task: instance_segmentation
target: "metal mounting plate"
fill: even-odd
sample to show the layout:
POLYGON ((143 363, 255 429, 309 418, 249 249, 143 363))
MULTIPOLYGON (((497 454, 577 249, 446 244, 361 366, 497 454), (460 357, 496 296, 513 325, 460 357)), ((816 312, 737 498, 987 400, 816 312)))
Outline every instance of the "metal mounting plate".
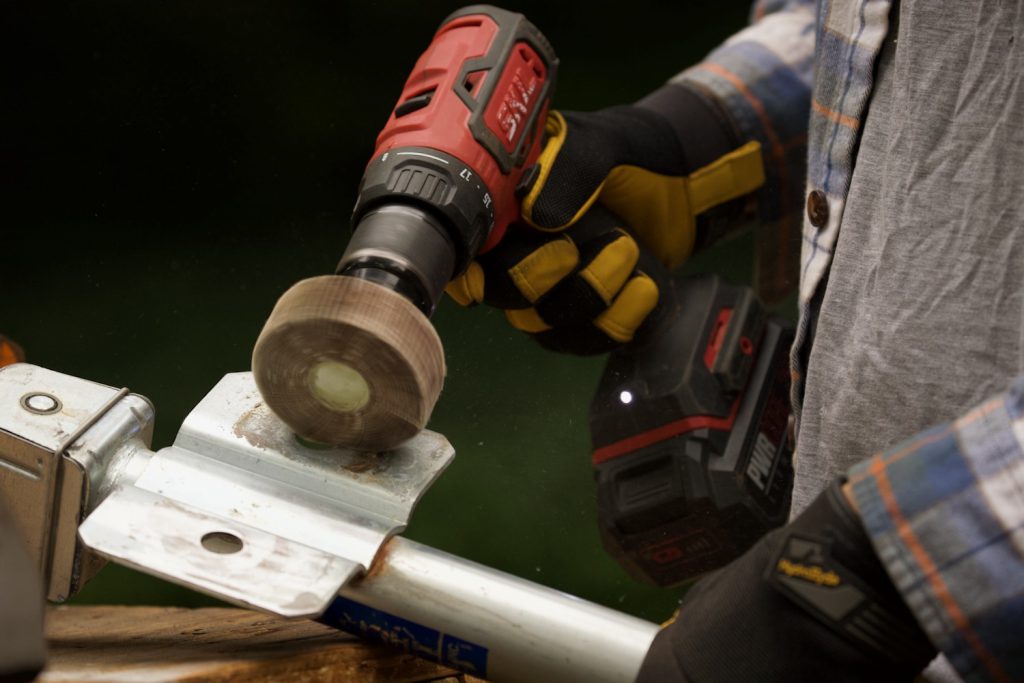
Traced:
POLYGON ((403 529, 415 504, 450 462, 455 452, 443 436, 426 430, 394 450, 379 454, 304 445, 263 403, 250 372, 226 375, 187 417, 173 445, 154 454, 134 485, 117 487, 80 526, 82 542, 107 557, 243 606, 259 608, 286 616, 307 617, 320 615, 347 580, 368 568, 384 540, 403 529))

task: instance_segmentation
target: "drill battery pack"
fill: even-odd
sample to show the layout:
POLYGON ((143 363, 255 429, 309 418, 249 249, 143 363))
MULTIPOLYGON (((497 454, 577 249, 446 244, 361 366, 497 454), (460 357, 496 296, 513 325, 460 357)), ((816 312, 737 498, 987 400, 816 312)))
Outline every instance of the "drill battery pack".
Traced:
POLYGON ((667 303, 640 338, 610 357, 589 412, 597 483, 599 526, 605 548, 634 578, 665 587, 680 584, 720 567, 741 554, 767 531, 787 521, 792 483, 788 352, 793 333, 784 321, 767 315, 750 288, 728 285, 716 276, 673 280, 667 303))

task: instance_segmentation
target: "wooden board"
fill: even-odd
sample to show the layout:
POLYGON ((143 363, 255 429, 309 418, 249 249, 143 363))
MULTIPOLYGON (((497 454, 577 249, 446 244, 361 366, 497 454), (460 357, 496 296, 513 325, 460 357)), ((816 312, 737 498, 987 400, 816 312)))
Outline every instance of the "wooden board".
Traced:
POLYGON ((78 683, 108 681, 121 683, 192 682, 256 682, 268 681, 338 682, 345 681, 406 683, 426 681, 467 682, 479 680, 384 646, 372 644, 314 622, 287 620, 255 612, 226 608, 193 609, 144 607, 64 606, 50 608, 47 614, 48 666, 38 680, 47 683, 78 683))

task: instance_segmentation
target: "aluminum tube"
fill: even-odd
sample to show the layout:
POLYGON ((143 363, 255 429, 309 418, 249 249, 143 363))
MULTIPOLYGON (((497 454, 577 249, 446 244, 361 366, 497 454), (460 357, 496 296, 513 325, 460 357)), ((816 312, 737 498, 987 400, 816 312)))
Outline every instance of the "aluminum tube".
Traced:
POLYGON ((587 682, 624 683, 634 681, 658 626, 538 584, 477 564, 397 536, 382 548, 369 574, 344 586, 323 621, 394 644, 431 658, 427 650, 434 647, 441 662, 455 667, 462 661, 472 664, 461 668, 496 682, 587 682))

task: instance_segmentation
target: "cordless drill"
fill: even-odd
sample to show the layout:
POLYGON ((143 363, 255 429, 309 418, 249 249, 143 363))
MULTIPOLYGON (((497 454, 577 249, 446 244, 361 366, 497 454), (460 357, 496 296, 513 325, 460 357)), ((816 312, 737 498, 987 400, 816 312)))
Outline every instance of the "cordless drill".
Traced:
MULTIPOLYGON (((496 245, 520 212, 516 189, 526 184, 539 152, 558 63, 548 42, 523 16, 488 6, 474 6, 455 12, 444 21, 408 79, 363 176, 353 216, 354 233, 335 274, 298 283, 279 300, 254 349, 252 370, 267 405, 302 437, 372 451, 385 450, 416 434, 425 424, 440 391, 444 370, 442 345, 428 322, 446 283, 478 254, 496 245)), ((635 576, 661 584, 676 583, 727 561, 787 515, 791 477, 785 351, 790 333, 777 320, 767 319, 749 289, 726 286, 717 279, 671 281, 661 272, 661 301, 633 343, 612 355, 590 412, 604 544, 635 576)), ((645 254, 645 271, 652 274, 660 267, 645 254)))
POLYGON ((302 437, 331 444, 376 451, 386 450, 413 436, 425 425, 439 394, 444 374, 443 349, 427 318, 433 312, 446 284, 466 267, 475 255, 496 245, 520 212, 515 190, 539 154, 558 63, 550 44, 522 15, 481 4, 465 8, 447 17, 414 67, 382 132, 362 180, 353 216, 354 233, 334 275, 300 281, 279 300, 254 349, 253 370, 262 396, 275 413, 302 437))

